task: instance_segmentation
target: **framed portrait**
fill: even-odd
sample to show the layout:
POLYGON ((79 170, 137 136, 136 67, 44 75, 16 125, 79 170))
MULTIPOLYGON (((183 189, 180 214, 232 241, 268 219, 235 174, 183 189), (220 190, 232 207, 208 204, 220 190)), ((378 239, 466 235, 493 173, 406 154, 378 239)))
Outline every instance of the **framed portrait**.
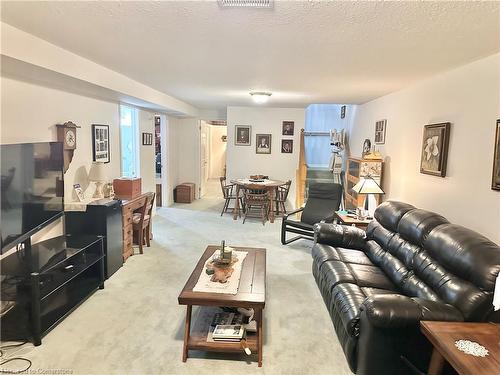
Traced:
POLYGON ((109 125, 92 124, 92 133, 93 155, 93 161, 105 163, 110 163, 109 138, 109 125))
POLYGON ((281 144, 281 153, 293 153, 293 140, 287 139, 282 139, 281 144))
POLYGON ((152 145, 153 143, 153 134, 151 133, 142 133, 142 145, 152 145))
POLYGON ((256 153, 259 154, 271 154, 271 134, 257 134, 256 137, 256 153))
POLYGON ((362 158, 363 158, 371 152, 371 143, 370 139, 365 139, 363 143, 362 152, 362 158))
POLYGON ((251 126, 243 125, 236 125, 235 128, 235 145, 242 146, 250 146, 251 144, 251 126))
POLYGON ((343 119, 345 118, 346 112, 346 106, 344 105, 342 106, 341 107, 340 118, 343 119))
POLYGON ((421 161, 420 172, 426 174, 443 177, 446 177, 446 171, 448 147, 450 134, 451 123, 441 123, 437 124, 424 125, 423 139, 421 153, 421 161))
POLYGON ((282 124, 282 135, 286 135, 293 136, 294 134, 294 121, 283 121, 282 124))
POLYGON ((375 136, 374 141, 375 139, 375 144, 385 144, 385 140, 386 126, 387 120, 381 120, 376 122, 375 131, 375 136))
POLYGON ((491 188, 494 190, 500 190, 500 119, 497 119, 496 126, 495 140, 494 153, 493 167, 492 176, 492 184, 491 188))

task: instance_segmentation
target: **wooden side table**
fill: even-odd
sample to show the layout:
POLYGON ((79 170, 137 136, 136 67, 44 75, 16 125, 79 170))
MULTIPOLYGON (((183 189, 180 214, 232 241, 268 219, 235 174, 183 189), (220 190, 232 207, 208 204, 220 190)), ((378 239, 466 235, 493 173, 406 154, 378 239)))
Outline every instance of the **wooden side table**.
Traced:
POLYGON ((447 362, 461 375, 483 375, 500 374, 500 325, 491 323, 474 323, 452 322, 421 321, 421 330, 434 347, 428 371, 428 375, 437 375, 442 373, 443 365, 447 362), (478 343, 483 346, 490 352, 486 357, 478 357, 462 352, 456 348, 455 343, 458 340, 469 340, 478 343))
POLYGON ((336 220, 341 224, 350 226, 354 226, 365 230, 370 222, 372 221, 370 220, 358 220, 357 218, 348 216, 345 211, 335 211, 335 214, 334 219, 338 219, 336 220))

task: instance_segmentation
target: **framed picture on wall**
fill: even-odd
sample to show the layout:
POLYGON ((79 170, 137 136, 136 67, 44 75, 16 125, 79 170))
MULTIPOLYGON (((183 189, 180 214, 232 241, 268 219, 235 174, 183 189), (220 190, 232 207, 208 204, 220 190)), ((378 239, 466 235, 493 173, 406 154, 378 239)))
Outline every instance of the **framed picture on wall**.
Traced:
POLYGON ((446 171, 448 147, 450 134, 451 123, 441 123, 437 124, 425 125, 424 128, 423 139, 421 153, 421 163, 420 172, 426 174, 443 177, 446 177, 446 171))
POLYGON ((346 106, 344 105, 342 106, 341 107, 340 118, 343 119, 345 118, 346 112, 346 106))
POLYGON ((251 126, 243 125, 236 125, 235 128, 235 145, 242 146, 250 146, 251 142, 251 126))
POLYGON ((377 121, 375 125, 375 144, 385 144, 385 137, 387 120, 383 120, 377 121))
POLYGON ((293 153, 293 140, 289 139, 282 139, 281 144, 281 153, 293 153))
POLYGON ((495 144, 494 149, 493 171, 492 172, 492 184, 491 188, 494 190, 500 190, 500 119, 497 119, 496 126, 495 144))
POLYGON ((257 134, 256 137, 256 153, 259 154, 271 154, 271 134, 257 134))
POLYGON ((282 124, 282 135, 286 135, 293 136, 294 134, 294 121, 283 121, 282 124))
POLYGON ((153 134, 151 133, 142 133, 142 145, 152 145, 153 143, 153 134))
POLYGON ((92 134, 93 156, 93 161, 105 163, 110 163, 110 158, 109 129, 109 125, 92 124, 92 134))

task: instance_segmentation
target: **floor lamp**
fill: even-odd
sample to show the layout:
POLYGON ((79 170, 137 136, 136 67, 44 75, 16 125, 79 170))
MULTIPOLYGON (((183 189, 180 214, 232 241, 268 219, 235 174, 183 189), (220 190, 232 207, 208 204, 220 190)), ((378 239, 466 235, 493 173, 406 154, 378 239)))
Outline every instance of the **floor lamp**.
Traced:
POLYGON ((370 176, 364 176, 366 177, 361 177, 359 182, 351 189, 359 194, 365 194, 364 208, 372 218, 377 205, 374 195, 379 195, 384 193, 379 184, 370 176))

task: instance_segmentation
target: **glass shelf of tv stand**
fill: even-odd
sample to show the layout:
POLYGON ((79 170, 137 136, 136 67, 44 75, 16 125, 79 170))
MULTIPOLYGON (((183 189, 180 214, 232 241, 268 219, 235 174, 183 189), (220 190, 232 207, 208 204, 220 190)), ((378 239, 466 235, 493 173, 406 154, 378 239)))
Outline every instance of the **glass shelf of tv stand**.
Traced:
POLYGON ((42 274, 48 272, 62 264, 101 240, 101 236, 91 235, 79 235, 75 236, 69 235, 64 235, 45 240, 32 245, 30 249, 20 250, 10 256, 2 262, 2 274, 22 276, 20 274, 28 275, 31 273, 37 273, 42 274))

